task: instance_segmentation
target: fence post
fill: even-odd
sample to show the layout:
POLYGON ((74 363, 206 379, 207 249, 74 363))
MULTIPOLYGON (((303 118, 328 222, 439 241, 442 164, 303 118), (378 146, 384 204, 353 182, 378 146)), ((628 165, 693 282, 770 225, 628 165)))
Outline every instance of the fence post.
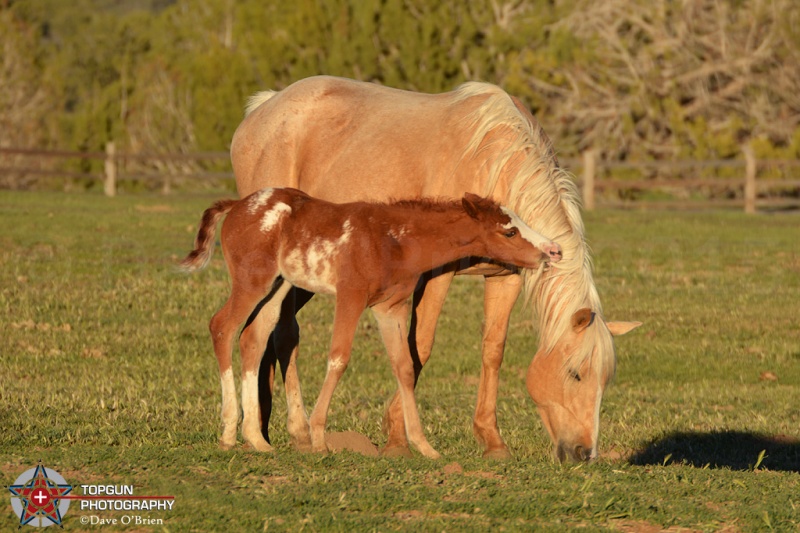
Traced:
POLYGON ((583 152, 583 204, 585 210, 590 211, 595 208, 595 184, 596 162, 596 152, 592 149, 588 149, 583 152))
POLYGON ((112 197, 116 195, 117 166, 115 144, 112 140, 106 143, 106 155, 104 167, 105 171, 104 191, 106 196, 112 197))
POLYGON ((746 214, 754 214, 756 211, 756 181, 757 163, 753 149, 749 144, 743 144, 742 149, 745 160, 745 173, 744 196, 744 210, 746 214))

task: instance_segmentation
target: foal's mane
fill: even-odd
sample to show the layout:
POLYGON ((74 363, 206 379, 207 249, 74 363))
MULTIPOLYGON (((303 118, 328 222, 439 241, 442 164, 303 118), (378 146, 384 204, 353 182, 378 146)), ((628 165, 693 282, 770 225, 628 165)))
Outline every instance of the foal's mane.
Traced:
MULTIPOLYGON (((497 128, 513 131, 511 136, 498 136, 492 143, 501 142, 499 154, 485 162, 489 177, 484 195, 491 196, 505 167, 516 155, 525 154, 509 181, 509 200, 515 203, 509 206, 532 228, 561 245, 564 259, 546 268, 523 270, 525 300, 530 302, 539 324, 540 348, 549 354, 571 326, 571 317, 579 309, 587 307, 601 316, 602 308, 593 280, 590 251, 585 241, 585 233, 578 190, 570 174, 558 166, 551 142, 539 124, 524 117, 504 91, 493 85, 471 81, 458 87, 454 93, 454 105, 473 97, 483 97, 483 102, 465 117, 465 125, 472 130, 472 136, 462 158, 479 158, 485 136, 497 128)), ((598 369, 611 378, 615 369, 615 359, 611 336, 604 322, 595 320, 594 336, 586 335, 584 345, 565 362, 565 367, 576 368, 593 353, 595 344, 600 358, 598 369)))
MULTIPOLYGON (((461 215, 465 214, 461 199, 437 198, 421 198, 394 200, 387 202, 382 202, 378 205, 384 205, 427 212, 443 213, 451 211, 455 214, 461 215)), ((508 221, 509 217, 503 213, 499 204, 490 198, 483 198, 473 202, 485 215, 495 217, 498 223, 502 223, 508 221)))

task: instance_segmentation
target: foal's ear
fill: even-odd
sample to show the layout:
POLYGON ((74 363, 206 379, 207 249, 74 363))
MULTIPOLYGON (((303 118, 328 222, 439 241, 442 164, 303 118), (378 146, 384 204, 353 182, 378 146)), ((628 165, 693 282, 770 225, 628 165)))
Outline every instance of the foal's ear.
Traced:
POLYGON ((571 319, 571 323, 573 330, 577 333, 585 329, 591 325, 595 317, 595 313, 588 308, 582 308, 574 313, 571 319))
POLYGON ((479 211, 478 204, 481 199, 481 197, 477 195, 467 192, 462 199, 462 205, 464 209, 469 216, 474 219, 479 219, 479 211))
POLYGON ((623 335, 642 325, 642 322, 634 321, 629 322, 607 322, 606 324, 610 331, 613 336, 618 336, 623 335))

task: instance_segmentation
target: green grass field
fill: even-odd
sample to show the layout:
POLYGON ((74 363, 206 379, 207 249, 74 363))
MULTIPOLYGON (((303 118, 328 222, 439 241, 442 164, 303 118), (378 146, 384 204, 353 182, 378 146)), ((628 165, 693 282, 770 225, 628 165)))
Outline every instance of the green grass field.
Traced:
MULTIPOLYGON (((259 454, 240 447, 226 453, 218 448, 220 386, 207 327, 208 319, 228 295, 227 274, 219 251, 206 271, 190 276, 177 273, 174 265, 190 249, 199 218, 212 196, 123 196, 111 199, 89 194, 0 192, 0 325, 0 466, 5 486, 40 460, 74 484, 133 484, 137 495, 173 495, 173 511, 88 512, 75 501, 64 519, 65 531, 109 529, 86 523, 92 517, 120 520, 129 515, 164 523, 116 525, 110 529, 146 531, 440 531, 599 530, 640 531, 797 531, 800 527, 800 217, 797 213, 746 215, 731 212, 695 213, 601 211, 585 216, 595 260, 595 278, 609 319, 642 321, 645 325, 617 342, 618 372, 602 403, 600 461, 586 465, 556 465, 550 458, 550 445, 524 385, 525 371, 537 344, 528 310, 520 303, 514 314, 501 380, 498 423, 516 458, 506 462, 483 461, 470 429, 478 379, 482 297, 479 278, 457 278, 441 319, 434 355, 417 388, 422 419, 431 444, 443 454, 442 460, 373 458, 346 452, 324 456, 299 454, 290 448, 284 425, 285 405, 280 379, 271 432, 276 454, 259 454)), ((333 399, 328 429, 361 431, 379 446, 385 441, 379 427, 384 405, 394 389, 389 365, 369 314, 364 314, 351 364, 333 399)), ((323 377, 333 299, 319 296, 301 312, 301 373, 307 405, 312 405, 323 377)), ((7 490, 0 531, 17 526, 7 490)))

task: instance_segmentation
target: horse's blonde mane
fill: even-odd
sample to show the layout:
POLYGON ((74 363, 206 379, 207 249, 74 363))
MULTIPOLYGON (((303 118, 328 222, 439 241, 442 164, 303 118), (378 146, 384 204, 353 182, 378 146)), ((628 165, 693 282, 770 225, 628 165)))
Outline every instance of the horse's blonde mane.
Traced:
MULTIPOLYGON (((454 103, 480 96, 484 101, 465 117, 474 133, 462 157, 475 157, 495 143, 501 142, 499 153, 486 162, 489 177, 484 195, 492 195, 503 170, 513 159, 516 171, 509 181, 509 197, 515 204, 510 206, 531 228, 561 244, 564 257, 560 262, 534 270, 523 270, 525 297, 532 307, 539 324, 540 348, 549 354, 571 326, 571 318, 577 310, 587 306, 601 317, 602 307, 593 281, 591 257, 585 238, 579 192, 570 174, 558 166, 552 144, 540 126, 524 117, 504 91, 493 85, 470 81, 456 89, 454 103), (513 135, 502 135, 485 143, 486 136, 497 128, 513 131, 513 135)), ((600 368, 606 376, 614 376, 615 359, 611 335, 603 320, 598 320, 592 329, 595 334, 585 336, 584 346, 565 361, 565 368, 577 368, 596 351, 601 359, 600 368)))

